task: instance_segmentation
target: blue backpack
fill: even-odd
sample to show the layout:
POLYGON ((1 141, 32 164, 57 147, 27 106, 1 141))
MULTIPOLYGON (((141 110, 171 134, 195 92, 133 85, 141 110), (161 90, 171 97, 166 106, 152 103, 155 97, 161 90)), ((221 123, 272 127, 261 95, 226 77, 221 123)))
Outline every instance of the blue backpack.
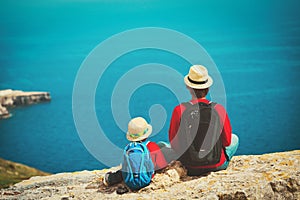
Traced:
POLYGON ((154 172, 154 166, 151 158, 150 153, 147 147, 144 143, 138 142, 131 142, 125 147, 124 151, 122 167, 122 173, 123 179, 125 183, 130 189, 134 190, 138 190, 150 184, 152 176, 154 172))

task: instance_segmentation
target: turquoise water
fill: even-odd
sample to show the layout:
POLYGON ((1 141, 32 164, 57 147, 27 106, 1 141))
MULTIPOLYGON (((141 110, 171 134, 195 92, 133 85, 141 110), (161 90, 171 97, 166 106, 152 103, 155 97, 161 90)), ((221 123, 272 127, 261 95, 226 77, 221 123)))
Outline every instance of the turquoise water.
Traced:
MULTIPOLYGON (((299 5, 298 1, 242 1, 213 1, 209 3, 202 1, 185 1, 183 5, 180 1, 126 1, 75 1, 32 1, 22 2, 0 2, 0 89, 12 88, 27 91, 38 90, 51 92, 52 102, 12 109, 13 117, 9 119, 0 121, 0 157, 33 166, 45 171, 52 172, 72 171, 86 169, 97 169, 105 167, 88 152, 80 140, 75 127, 72 114, 72 95, 74 80, 81 64, 90 51, 102 41, 115 34, 129 29, 143 27, 163 27, 181 32, 191 37, 204 47, 216 63, 224 81, 227 97, 227 108, 232 124, 233 130, 240 136, 240 147, 237 154, 256 154, 296 149, 300 147, 299 95, 300 57, 300 17, 298 11, 299 5)), ((110 108, 110 96, 113 86, 118 77, 133 67, 144 63, 155 62, 171 66, 183 75, 187 73, 190 64, 185 60, 170 53, 152 50, 144 50, 123 56, 108 69, 102 81, 106 87, 98 87, 95 106, 99 121, 110 139, 117 145, 121 147, 127 144, 124 135, 114 122, 110 108)), ((133 94, 129 108, 132 115, 142 115, 149 120, 148 111, 150 106, 159 102, 166 108, 167 122, 161 131, 152 140, 167 140, 167 132, 173 107, 178 103, 170 91, 156 85, 145 85, 133 94)), ((177 84, 183 84, 180 79, 177 84)), ((190 96, 186 95, 186 101, 190 96)))

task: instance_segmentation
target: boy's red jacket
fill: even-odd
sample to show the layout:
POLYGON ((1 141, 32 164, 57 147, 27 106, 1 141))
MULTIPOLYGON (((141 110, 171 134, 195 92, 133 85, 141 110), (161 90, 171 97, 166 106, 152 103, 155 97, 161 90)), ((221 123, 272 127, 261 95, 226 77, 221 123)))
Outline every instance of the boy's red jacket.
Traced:
POLYGON ((149 151, 154 165, 154 169, 157 170, 161 169, 167 166, 167 161, 166 161, 164 156, 160 149, 160 147, 154 142, 148 142, 147 145, 146 145, 149 151))

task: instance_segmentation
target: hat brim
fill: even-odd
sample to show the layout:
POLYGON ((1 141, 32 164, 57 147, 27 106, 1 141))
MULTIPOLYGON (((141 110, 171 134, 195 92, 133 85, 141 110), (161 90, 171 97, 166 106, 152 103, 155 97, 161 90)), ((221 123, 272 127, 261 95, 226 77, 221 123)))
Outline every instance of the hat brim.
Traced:
POLYGON ((188 80, 188 76, 187 74, 184 78, 184 81, 187 86, 194 89, 205 89, 210 87, 213 83, 213 81, 211 77, 209 76, 208 75, 208 80, 207 82, 203 84, 198 84, 192 83, 188 80))
POLYGON ((126 136, 127 140, 134 142, 139 141, 141 141, 148 138, 152 132, 152 126, 148 124, 147 126, 148 130, 145 134, 140 137, 136 138, 134 138, 130 137, 130 133, 127 132, 126 136))

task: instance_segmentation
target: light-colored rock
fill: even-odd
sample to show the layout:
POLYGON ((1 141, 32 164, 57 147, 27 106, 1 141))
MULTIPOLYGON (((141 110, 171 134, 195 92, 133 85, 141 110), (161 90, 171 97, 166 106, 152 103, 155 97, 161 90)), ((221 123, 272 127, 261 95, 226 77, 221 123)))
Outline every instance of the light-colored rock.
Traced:
POLYGON ((11 115, 8 111, 6 107, 3 107, 0 103, 0 119, 3 118, 9 118, 11 115))
POLYGON ((91 171, 86 171, 70 173, 62 173, 49 176, 39 177, 33 177, 30 179, 19 183, 8 189, 2 189, 0 192, 0 199, 94 199, 204 199, 214 200, 217 199, 223 200, 238 199, 277 199, 300 199, 300 150, 260 155, 235 156, 231 162, 227 170, 210 173, 204 176, 196 177, 187 177, 184 169, 179 162, 174 162, 167 168, 161 172, 156 174, 150 185, 136 192, 129 192, 122 195, 117 195, 116 190, 121 184, 110 187, 103 186, 102 180, 105 173, 109 171, 108 169, 91 171))
POLYGON ((7 109, 7 107, 12 107, 14 106, 27 105, 41 102, 50 101, 51 99, 50 94, 47 92, 25 92, 18 90, 14 90, 8 89, 6 90, 0 90, 0 119, 5 118, 7 118, 11 116, 7 109))

